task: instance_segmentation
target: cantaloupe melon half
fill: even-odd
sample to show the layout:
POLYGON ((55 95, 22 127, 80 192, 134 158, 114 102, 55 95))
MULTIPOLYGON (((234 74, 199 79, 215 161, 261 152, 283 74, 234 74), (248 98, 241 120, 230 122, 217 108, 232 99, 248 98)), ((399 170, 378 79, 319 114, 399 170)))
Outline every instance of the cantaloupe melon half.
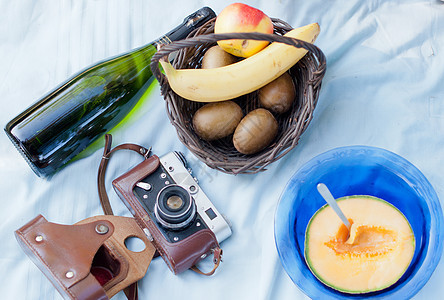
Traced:
POLYGON ((415 238, 410 225, 405 217, 396 207, 381 199, 370 196, 350 196, 337 199, 339 206, 352 224, 348 240, 348 231, 330 206, 326 205, 319 209, 312 217, 307 227, 305 242, 305 259, 312 273, 321 281, 328 286, 341 292, 357 294, 381 290, 397 282, 406 271, 413 257, 415 248, 415 238))

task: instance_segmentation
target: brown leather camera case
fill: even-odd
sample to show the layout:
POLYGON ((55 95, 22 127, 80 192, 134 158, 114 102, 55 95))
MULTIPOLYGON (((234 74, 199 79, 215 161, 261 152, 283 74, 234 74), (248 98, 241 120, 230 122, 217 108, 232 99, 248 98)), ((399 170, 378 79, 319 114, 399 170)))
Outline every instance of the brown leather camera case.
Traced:
POLYGON ((144 276, 154 254, 155 250, 133 218, 113 216, 98 216, 86 219, 73 225, 64 225, 48 222, 43 216, 39 215, 15 232, 17 240, 25 252, 54 285, 64 299, 109 299, 121 290, 140 279, 144 276), (145 248, 140 252, 134 252, 125 247, 125 239, 133 236, 140 238, 145 244, 145 248), (102 276, 97 276, 96 270, 106 269, 102 276))
POLYGON ((213 232, 208 229, 203 229, 179 242, 173 243, 168 242, 150 218, 133 192, 135 184, 156 170, 160 164, 160 160, 156 155, 152 155, 134 168, 113 181, 113 185, 118 195, 127 206, 137 221, 143 229, 147 229, 153 238, 152 242, 171 270, 176 274, 180 273, 192 267, 198 262, 214 251, 220 251, 219 245, 213 232))

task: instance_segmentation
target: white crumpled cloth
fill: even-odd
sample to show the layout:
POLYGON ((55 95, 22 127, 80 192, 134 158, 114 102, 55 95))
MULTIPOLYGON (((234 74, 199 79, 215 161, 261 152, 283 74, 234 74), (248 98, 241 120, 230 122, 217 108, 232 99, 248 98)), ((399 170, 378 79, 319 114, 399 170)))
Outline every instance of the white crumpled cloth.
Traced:
MULTIPOLYGON (((158 85, 131 122, 113 132, 114 145, 126 142, 152 146, 155 153, 161 155, 173 150, 183 151, 202 188, 220 211, 230 219, 234 234, 223 243, 224 260, 214 277, 206 278, 189 271, 175 277, 161 259, 155 259, 150 266, 146 277, 140 281, 139 299, 302 299, 307 298, 292 282, 281 265, 274 242, 274 213, 285 184, 299 167, 316 155, 336 147, 359 144, 385 148, 406 158, 421 170, 434 187, 443 204, 444 196, 444 137, 444 4, 436 0, 370 1, 275 0, 271 1, 252 0, 245 2, 296 27, 315 22, 320 24, 321 32, 316 43, 326 54, 328 65, 314 118, 296 148, 261 174, 232 176, 211 169, 196 159, 179 141, 166 113, 158 85)), ((213 0, 119 1, 115 0, 39 1, 26 0, 14 1, 0 0, 0 125, 5 126, 8 121, 73 74, 98 61, 150 42, 180 23, 185 16, 203 6, 209 6, 219 13, 229 2, 213 0)), ((5 299, 62 299, 52 285, 22 251, 15 240, 13 232, 39 214, 56 223, 71 224, 92 216, 102 214, 97 195, 96 174, 102 151, 98 150, 89 156, 69 165, 48 181, 37 178, 3 132, 0 137, 0 298, 5 299)), ((111 187, 110 181, 141 161, 136 154, 120 153, 110 163, 107 175, 108 192, 116 215, 130 215, 111 187)), ((431 279, 414 299, 440 299, 444 293, 444 262, 441 261, 431 279)), ((121 292, 114 299, 126 299, 121 292)))

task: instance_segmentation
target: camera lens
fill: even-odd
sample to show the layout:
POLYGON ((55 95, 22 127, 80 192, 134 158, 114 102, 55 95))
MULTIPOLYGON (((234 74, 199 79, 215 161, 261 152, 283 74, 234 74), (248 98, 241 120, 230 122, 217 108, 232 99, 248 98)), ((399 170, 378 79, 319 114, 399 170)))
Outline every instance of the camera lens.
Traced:
POLYGON ((173 210, 179 210, 182 206, 183 208, 184 202, 180 197, 176 195, 171 195, 166 201, 166 205, 168 209, 173 210))
POLYGON ((189 193, 182 187, 178 185, 168 185, 160 191, 157 197, 154 210, 156 218, 161 225, 172 230, 179 230, 189 225, 194 218, 196 213, 196 207, 193 199, 189 193))

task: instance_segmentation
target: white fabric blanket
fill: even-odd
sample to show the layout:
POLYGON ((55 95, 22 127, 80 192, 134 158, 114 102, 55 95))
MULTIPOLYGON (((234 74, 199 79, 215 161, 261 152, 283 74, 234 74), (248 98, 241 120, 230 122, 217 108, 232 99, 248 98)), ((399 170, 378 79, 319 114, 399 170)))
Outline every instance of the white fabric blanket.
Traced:
MULTIPOLYGON (((152 146, 155 153, 161 155, 173 150, 183 151, 203 189, 218 209, 230 219, 234 234, 223 243, 224 260, 214 277, 206 278, 189 271, 175 277, 161 259, 154 259, 140 285, 140 299, 302 299, 307 298, 293 283, 281 265, 274 242, 274 214, 281 192, 293 173, 303 164, 318 154, 339 146, 362 145, 381 147, 401 155, 420 169, 429 180, 444 204, 443 171, 444 143, 441 135, 444 131, 444 4, 436 0, 415 0, 395 1, 249 0, 245 2, 296 27, 315 22, 320 23, 321 31, 316 43, 326 54, 328 67, 313 120, 296 148, 261 174, 232 176, 210 169, 194 157, 180 142, 166 115, 164 102, 157 85, 139 112, 129 123, 113 132, 114 145, 126 142, 152 146)), ((209 6, 218 14, 229 2, 213 0, 119 1, 115 0, 39 1, 28 0, 14 1, 0 0, 0 125, 5 126, 8 121, 70 76, 93 63, 150 42, 180 23, 185 16, 203 6, 209 6)), ((92 216, 102 214, 97 195, 96 180, 97 168, 102 154, 99 150, 65 168, 48 181, 36 177, 4 133, 0 137, 0 190, 2 197, 0 213, 0 299, 62 299, 52 285, 19 248, 12 233, 40 213, 55 223, 71 224, 92 216)), ((116 215, 130 215, 111 187, 110 181, 141 161, 132 153, 120 153, 110 163, 107 175, 108 192, 116 215)), ((444 293, 444 264, 442 260, 431 278, 414 299, 440 299, 444 293)), ((126 299, 121 292, 114 299, 126 299)))

